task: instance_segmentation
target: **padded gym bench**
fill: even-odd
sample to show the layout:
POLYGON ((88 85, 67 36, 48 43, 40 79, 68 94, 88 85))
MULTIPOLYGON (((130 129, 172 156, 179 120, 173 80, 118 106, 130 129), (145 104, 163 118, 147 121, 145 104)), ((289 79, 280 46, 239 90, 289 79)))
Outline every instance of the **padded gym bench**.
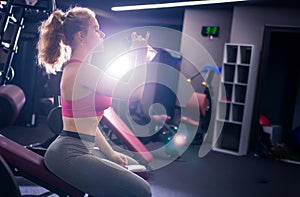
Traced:
POLYGON ((23 146, 13 141, 2 135, 0 135, 0 154, 4 159, 14 170, 15 175, 22 176, 35 183, 61 196, 65 196, 80 197, 85 195, 85 194, 62 180, 53 174, 48 170, 44 164, 44 158, 40 155, 32 151, 27 149, 23 146))
POLYGON ((25 95, 23 91, 20 87, 17 86, 12 84, 7 84, 9 85, 1 85, 0 88, 0 115, 1 113, 0 120, 0 129, 1 129, 9 125, 13 125, 19 115, 20 112, 26 100, 25 95))

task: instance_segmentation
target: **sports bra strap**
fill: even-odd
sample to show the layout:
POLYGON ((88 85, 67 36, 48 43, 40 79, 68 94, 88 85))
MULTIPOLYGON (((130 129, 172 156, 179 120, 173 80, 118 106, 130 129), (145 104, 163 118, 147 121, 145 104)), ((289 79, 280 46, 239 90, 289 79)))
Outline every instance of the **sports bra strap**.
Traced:
POLYGON ((74 63, 82 63, 82 60, 76 59, 74 58, 69 60, 65 63, 67 64, 74 63))

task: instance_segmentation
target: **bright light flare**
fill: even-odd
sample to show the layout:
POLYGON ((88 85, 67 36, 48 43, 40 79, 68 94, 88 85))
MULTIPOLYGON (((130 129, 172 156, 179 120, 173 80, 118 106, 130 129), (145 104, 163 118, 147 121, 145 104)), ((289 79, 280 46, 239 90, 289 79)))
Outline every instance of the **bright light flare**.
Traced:
POLYGON ((106 71, 106 73, 110 75, 115 78, 120 79, 127 73, 133 69, 135 64, 134 62, 135 60, 133 57, 128 54, 124 54, 114 60, 110 65, 106 71))
MULTIPOLYGON (((111 63, 106 71, 107 73, 108 74, 115 78, 120 79, 126 74, 129 72, 134 71, 133 69, 137 66, 136 64, 136 60, 138 57, 129 52, 122 55, 113 60, 113 62, 111 63)), ((157 53, 157 51, 150 46, 148 46, 147 54, 146 59, 147 63, 151 62, 155 57, 157 53)))
POLYGON ((185 145, 187 141, 187 137, 183 134, 181 133, 176 133, 173 138, 174 144, 179 147, 185 145))

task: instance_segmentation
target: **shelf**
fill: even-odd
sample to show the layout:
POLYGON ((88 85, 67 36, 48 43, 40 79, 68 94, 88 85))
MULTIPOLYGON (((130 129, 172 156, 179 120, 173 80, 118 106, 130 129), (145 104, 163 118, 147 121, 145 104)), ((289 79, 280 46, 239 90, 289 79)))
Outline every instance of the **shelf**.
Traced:
POLYGON ((233 84, 243 86, 247 87, 248 85, 244 83, 237 82, 233 84))
POLYGON ((233 84, 225 83, 223 84, 226 92, 221 92, 224 94, 222 94, 220 99, 222 100, 231 102, 232 100, 233 84))
POLYGON ((218 108, 220 113, 218 113, 218 119, 222 119, 226 121, 229 121, 230 119, 231 104, 227 102, 219 102, 219 106, 218 107, 220 108, 218 108), (222 114, 220 111, 220 110, 222 110, 222 114))
POLYGON ((244 124, 251 121, 247 111, 247 96, 249 87, 249 75, 251 68, 253 52, 253 45, 237 44, 225 44, 221 83, 220 87, 216 115, 217 113, 214 130, 214 141, 216 144, 214 150, 230 154, 239 155, 243 155, 247 153, 250 129, 249 124, 244 124), (221 132, 219 136, 217 134, 221 132))
POLYGON ((232 119, 233 121, 242 122, 243 119, 244 107, 245 106, 233 104, 232 107, 232 119))
POLYGON ((247 86, 236 84, 235 83, 234 100, 236 102, 245 103, 246 96, 247 86))
POLYGON ((252 52, 252 47, 250 46, 240 46, 240 63, 243 64, 250 64, 251 60, 252 52))
POLYGON ((225 58, 225 62, 231 63, 235 63, 237 62, 238 46, 234 45, 226 45, 225 51, 226 50, 225 56, 226 54, 225 58))
POLYGON ((249 72, 249 68, 251 67, 242 65, 237 65, 237 81, 235 82, 239 83, 246 84, 248 83, 249 72))
POLYGON ((223 67, 223 81, 226 82, 234 82, 235 70, 235 64, 224 64, 223 67))
POLYGON ((221 133, 217 141, 217 147, 219 148, 238 152, 241 133, 241 129, 242 125, 224 122, 221 133))

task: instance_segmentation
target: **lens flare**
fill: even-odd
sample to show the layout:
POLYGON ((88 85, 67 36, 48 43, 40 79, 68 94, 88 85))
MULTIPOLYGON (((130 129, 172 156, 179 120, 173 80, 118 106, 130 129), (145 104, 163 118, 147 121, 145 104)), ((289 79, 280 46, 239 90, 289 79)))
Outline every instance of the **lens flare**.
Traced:
POLYGON ((134 63, 134 59, 129 55, 131 54, 123 54, 123 55, 115 59, 111 64, 106 71, 107 73, 108 74, 114 77, 119 79, 123 77, 127 72, 131 71, 131 68, 132 70, 134 63))
POLYGON ((175 146, 176 146, 180 147, 185 145, 187 141, 187 138, 184 134, 180 133, 176 133, 173 138, 175 146))

